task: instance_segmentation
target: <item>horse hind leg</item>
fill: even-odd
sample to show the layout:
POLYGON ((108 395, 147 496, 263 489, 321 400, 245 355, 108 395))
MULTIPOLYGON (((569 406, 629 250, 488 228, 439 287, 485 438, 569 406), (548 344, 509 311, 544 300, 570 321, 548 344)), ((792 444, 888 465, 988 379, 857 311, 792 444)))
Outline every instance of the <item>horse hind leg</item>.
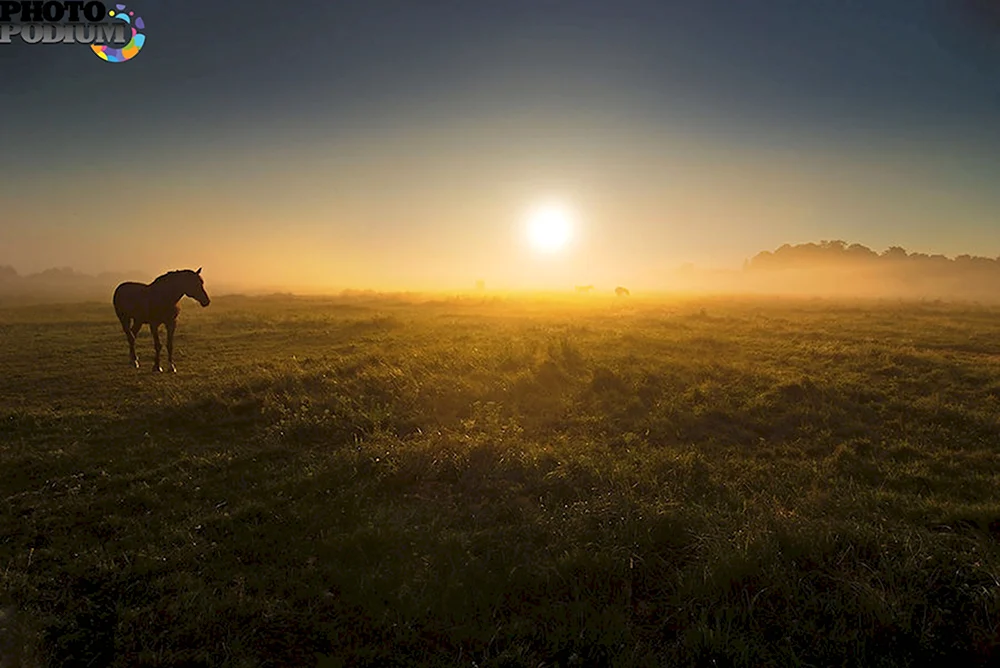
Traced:
POLYGON ((173 353, 174 335, 176 327, 176 321, 169 321, 166 323, 167 343, 168 367, 170 372, 176 373, 176 368, 173 362, 173 353))
POLYGON ((161 354, 162 344, 159 335, 159 323, 151 323, 150 327, 154 344, 155 357, 152 370, 154 372, 162 372, 161 361, 161 354))
POLYGON ((130 328, 129 324, 130 318, 124 314, 119 314, 119 319, 123 330, 129 344, 130 356, 130 364, 138 368, 139 364, 135 348, 136 336, 141 325, 137 322, 130 328))
POLYGON ((136 320, 134 320, 132 324, 131 329, 133 352, 133 358, 134 364, 138 369, 139 363, 137 355, 134 351, 134 346, 137 339, 138 334, 142 327, 142 323, 136 320))

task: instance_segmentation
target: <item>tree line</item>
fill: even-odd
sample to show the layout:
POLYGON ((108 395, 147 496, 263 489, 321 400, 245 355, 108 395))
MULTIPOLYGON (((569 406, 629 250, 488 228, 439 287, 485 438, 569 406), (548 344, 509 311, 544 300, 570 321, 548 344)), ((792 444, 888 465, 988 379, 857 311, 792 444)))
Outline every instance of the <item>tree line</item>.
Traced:
POLYGON ((762 251, 745 262, 744 269, 757 270, 851 266, 900 269, 918 272, 953 271, 961 272, 981 270, 991 272, 1000 272, 1000 257, 994 258, 964 254, 951 258, 941 254, 911 253, 899 246, 892 246, 880 253, 866 246, 856 243, 850 244, 841 240, 825 240, 818 243, 785 244, 774 251, 762 251))

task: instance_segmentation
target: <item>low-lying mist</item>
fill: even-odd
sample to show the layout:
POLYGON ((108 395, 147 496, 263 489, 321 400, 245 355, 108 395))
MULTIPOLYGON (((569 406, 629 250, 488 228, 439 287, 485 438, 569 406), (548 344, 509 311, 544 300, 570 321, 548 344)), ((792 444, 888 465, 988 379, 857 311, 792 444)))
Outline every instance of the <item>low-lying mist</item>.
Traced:
MULTIPOLYGON (((537 292, 532 295, 580 299, 614 295, 618 287, 627 287, 631 296, 616 297, 616 301, 670 294, 764 295, 806 297, 964 301, 1000 304, 1000 259, 966 255, 950 258, 940 254, 911 253, 896 245, 880 253, 862 245, 837 240, 795 245, 784 245, 774 251, 764 251, 747 260, 741 269, 725 270, 709 269, 688 265, 678 268, 664 268, 655 284, 576 286, 568 283, 564 290, 537 292)), ((171 267, 152 272, 137 270, 87 275, 66 267, 21 276, 13 267, 0 265, 0 305, 53 302, 101 301, 109 298, 116 284, 128 280, 148 282, 171 267)), ((255 279, 213 280, 209 286, 213 296, 277 294, 368 296, 387 293, 360 286, 350 289, 319 285, 278 285, 267 282, 266 276, 255 279)), ((472 276, 467 284, 426 291, 403 286, 388 292, 415 294, 528 294, 506 290, 472 276)))

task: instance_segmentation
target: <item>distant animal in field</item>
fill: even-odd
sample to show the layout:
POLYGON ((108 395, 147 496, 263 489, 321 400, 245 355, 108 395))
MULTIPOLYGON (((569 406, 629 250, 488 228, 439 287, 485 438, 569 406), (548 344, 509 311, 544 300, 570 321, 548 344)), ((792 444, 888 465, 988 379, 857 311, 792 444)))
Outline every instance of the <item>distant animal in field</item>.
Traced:
POLYGON ((576 292, 581 294, 585 294, 589 293, 595 289, 593 285, 586 285, 584 286, 576 286, 575 288, 576 292))
POLYGON ((159 326, 164 324, 167 335, 167 360, 170 372, 176 372, 173 360, 173 343, 177 320, 180 311, 179 303, 183 296, 191 297, 207 308, 210 302, 199 267, 198 271, 184 270, 172 271, 158 277, 152 283, 124 282, 117 287, 113 296, 113 305, 129 344, 131 364, 138 368, 139 364, 135 348, 136 337, 144 324, 149 324, 154 344, 155 356, 153 372, 161 372, 161 343, 159 335, 159 326))
POLYGON ((615 292, 616 296, 621 297, 629 296, 631 294, 627 288, 621 286, 615 287, 615 292))

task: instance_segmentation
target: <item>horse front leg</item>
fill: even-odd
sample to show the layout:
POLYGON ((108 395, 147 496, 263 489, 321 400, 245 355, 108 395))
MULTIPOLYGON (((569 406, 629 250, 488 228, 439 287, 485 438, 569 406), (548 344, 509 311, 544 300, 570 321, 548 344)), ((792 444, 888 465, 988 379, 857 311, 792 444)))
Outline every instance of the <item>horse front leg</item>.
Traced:
POLYGON ((155 357, 152 372, 162 372, 161 363, 161 351, 162 345, 159 336, 159 323, 150 323, 150 327, 154 344, 155 357))
POLYGON ((169 371, 176 374, 176 368, 173 362, 173 347, 174 335, 176 327, 176 320, 170 320, 165 324, 167 335, 167 342, 168 364, 169 371))

